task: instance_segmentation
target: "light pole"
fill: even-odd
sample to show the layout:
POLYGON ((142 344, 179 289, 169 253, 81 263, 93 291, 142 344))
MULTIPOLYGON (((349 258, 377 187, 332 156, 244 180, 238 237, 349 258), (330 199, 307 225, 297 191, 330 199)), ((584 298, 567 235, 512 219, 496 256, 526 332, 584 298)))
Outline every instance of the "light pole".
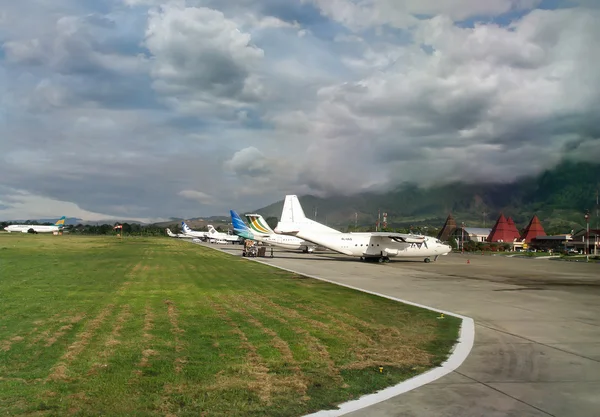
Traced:
POLYGON ((590 262, 589 261, 589 210, 586 210, 585 214, 586 226, 586 240, 585 247, 586 261, 590 262))
POLYGON ((461 224, 462 225, 461 232, 461 253, 464 253, 464 229, 465 225, 463 221, 461 224))

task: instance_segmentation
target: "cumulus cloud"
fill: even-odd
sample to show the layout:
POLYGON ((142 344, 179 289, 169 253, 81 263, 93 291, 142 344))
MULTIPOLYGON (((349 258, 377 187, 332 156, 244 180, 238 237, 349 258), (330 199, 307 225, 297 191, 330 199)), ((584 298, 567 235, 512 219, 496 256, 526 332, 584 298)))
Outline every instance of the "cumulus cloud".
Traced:
MULTIPOLYGON (((323 177, 328 172, 332 189, 344 182, 348 192, 356 181, 369 185, 378 180, 368 177, 362 181, 345 170, 335 171, 330 168, 349 160, 363 167, 377 167, 380 178, 386 182, 414 181, 423 184, 439 183, 444 180, 485 180, 508 181, 553 165, 562 157, 564 146, 575 138, 564 130, 575 132, 583 128, 582 119, 590 119, 600 103, 600 77, 591 64, 600 58, 599 51, 592 40, 600 34, 594 22, 598 14, 573 9, 558 11, 533 11, 507 28, 489 24, 466 28, 456 27, 449 18, 440 16, 422 22, 414 34, 416 42, 431 47, 431 54, 413 46, 406 47, 402 60, 385 72, 380 72, 355 82, 339 84, 319 90, 320 103, 312 116, 313 135, 326 138, 308 149, 318 169, 312 171, 323 177), (354 161, 355 149, 360 161, 354 161), (341 154, 340 149, 352 150, 341 154)), ((595 146, 599 145, 596 131, 595 146)))
POLYGON ((136 73, 144 70, 145 60, 141 55, 132 56, 102 49, 101 41, 97 38, 104 35, 98 32, 110 33, 116 23, 107 17, 93 14, 86 16, 65 16, 58 18, 54 26, 46 33, 37 38, 11 40, 4 43, 3 46, 8 62, 36 66, 43 66, 59 73, 65 74, 82 73, 80 74, 98 73, 104 70, 119 73, 136 73))
POLYGON ((264 176, 270 174, 271 170, 269 161, 264 154, 254 147, 248 147, 236 152, 233 156, 231 160, 227 161, 225 165, 237 174, 241 176, 258 177, 264 176))
POLYGON ((222 12, 204 7, 181 7, 177 5, 167 5, 151 11, 146 32, 145 44, 153 56, 152 74, 155 89, 169 98, 168 102, 184 112, 201 114, 217 107, 234 108, 260 100, 263 88, 255 69, 264 55, 264 51, 252 44, 250 35, 239 30, 235 22, 226 18, 222 12))
POLYGON ((539 0, 413 0, 292 0, 179 0, 175 1, 133 0, 87 2, 28 0, 7 3, 2 12, 0 30, 0 177, 5 188, 0 188, 0 216, 24 218, 57 216, 50 201, 60 204, 65 215, 128 217, 142 219, 201 216, 227 213, 227 209, 253 210, 281 198, 286 193, 348 194, 366 190, 385 190, 407 181, 427 185, 457 180, 509 181, 553 166, 566 155, 581 160, 597 161, 600 150, 597 115, 600 111, 600 51, 598 47, 600 10, 584 0, 572 8, 541 10, 539 0), (17 202, 15 189, 29 194, 17 202), (54 212, 41 216, 44 204, 54 212))
POLYGON ((320 9, 322 13, 352 29, 359 30, 374 26, 388 25, 398 28, 406 28, 417 24, 419 20, 418 16, 430 16, 443 15, 455 21, 460 21, 473 17, 488 17, 501 15, 513 11, 529 10, 540 4, 542 0, 448 0, 444 1, 432 0, 405 0, 401 2, 394 0, 368 0, 364 1, 350 0, 302 0, 306 2, 311 2, 320 9))

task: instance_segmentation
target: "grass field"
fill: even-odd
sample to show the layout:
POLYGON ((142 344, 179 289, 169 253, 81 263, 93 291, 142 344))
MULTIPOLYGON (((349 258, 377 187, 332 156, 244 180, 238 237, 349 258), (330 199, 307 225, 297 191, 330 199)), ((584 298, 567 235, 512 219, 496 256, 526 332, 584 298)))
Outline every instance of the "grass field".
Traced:
POLYGON ((326 408, 397 383, 443 362, 457 338, 460 320, 450 317, 438 321, 435 313, 293 274, 196 245, 164 238, 124 238, 0 234, 0 415, 94 415, 295 416, 326 408))

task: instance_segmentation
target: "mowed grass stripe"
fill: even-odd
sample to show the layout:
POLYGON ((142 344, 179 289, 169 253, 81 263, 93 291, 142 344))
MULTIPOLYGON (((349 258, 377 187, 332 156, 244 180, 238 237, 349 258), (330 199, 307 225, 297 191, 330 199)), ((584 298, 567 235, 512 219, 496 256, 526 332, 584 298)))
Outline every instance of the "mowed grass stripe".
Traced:
POLYGON ((279 335, 288 343, 296 361, 298 361, 306 372, 312 373, 325 371, 325 375, 335 380, 336 384, 344 381, 339 374, 339 370, 336 366, 329 353, 326 346, 308 330, 297 323, 289 317, 285 317, 278 311, 267 308, 263 305, 256 303, 252 297, 240 299, 240 297, 230 296, 235 298, 236 303, 245 305, 251 311, 254 316, 260 317, 262 322, 271 327, 281 329, 279 335))
POLYGON ((101 413, 112 415, 206 415, 210 416, 299 415, 327 407, 395 383, 423 371, 446 356, 457 336, 458 320, 436 320, 437 314, 278 270, 189 243, 161 238, 133 238, 57 236, 0 235, 0 261, 4 269, 0 288, 14 293, 0 292, 0 412, 9 414, 30 413, 42 414, 101 413))

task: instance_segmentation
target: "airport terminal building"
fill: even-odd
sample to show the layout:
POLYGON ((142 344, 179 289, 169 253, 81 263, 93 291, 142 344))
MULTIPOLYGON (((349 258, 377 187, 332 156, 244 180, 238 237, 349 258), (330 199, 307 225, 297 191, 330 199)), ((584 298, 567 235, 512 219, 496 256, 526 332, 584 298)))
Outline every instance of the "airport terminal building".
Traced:
POLYGON ((449 215, 442 229, 438 235, 438 239, 445 241, 453 239, 461 246, 463 242, 472 242, 507 243, 511 244, 513 250, 518 250, 528 248, 545 251, 575 251, 581 253, 586 253, 586 242, 589 254, 600 254, 600 229, 590 229, 588 237, 585 228, 576 233, 547 236, 541 223, 536 214, 532 217, 526 228, 519 232, 512 218, 506 219, 501 213, 493 228, 463 227, 457 227, 456 222, 452 215, 449 215))
POLYGON ((485 242, 493 229, 488 228, 461 227, 456 229, 451 236, 461 245, 464 237, 465 242, 471 241, 476 242, 485 242))

